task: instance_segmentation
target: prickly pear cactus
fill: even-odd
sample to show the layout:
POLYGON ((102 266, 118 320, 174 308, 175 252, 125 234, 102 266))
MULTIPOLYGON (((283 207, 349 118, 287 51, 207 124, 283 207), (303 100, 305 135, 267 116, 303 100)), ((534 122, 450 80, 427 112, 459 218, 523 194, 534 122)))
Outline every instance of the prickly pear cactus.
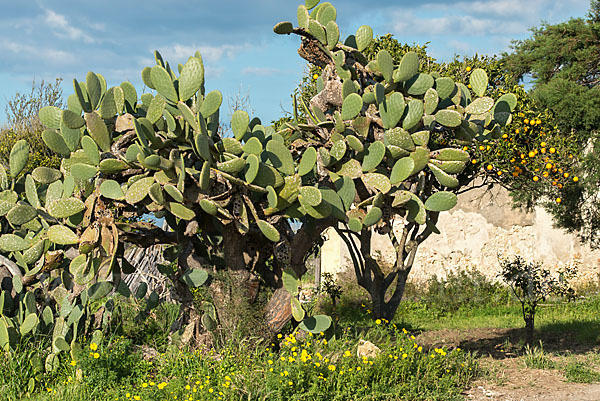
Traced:
POLYGON ((470 89, 438 74, 419 73, 419 58, 411 51, 396 63, 386 50, 380 50, 370 62, 362 52, 373 40, 373 30, 365 25, 341 42, 335 19, 335 10, 330 3, 320 3, 309 12, 304 4, 298 7, 298 28, 282 30, 283 23, 278 24, 274 32, 282 34, 294 33, 303 37, 299 53, 310 62, 321 67, 323 71, 317 82, 319 92, 304 109, 308 122, 290 127, 294 135, 303 138, 294 142, 294 148, 306 151, 299 165, 303 183, 299 190, 299 212, 318 218, 333 216, 346 223, 355 232, 367 227, 386 225, 394 215, 404 216, 408 221, 423 225, 430 220, 430 214, 451 209, 457 203, 456 190, 467 183, 468 177, 461 175, 469 163, 469 154, 462 149, 470 143, 499 137, 503 126, 510 122, 514 96, 510 94, 496 101, 485 95, 489 80, 484 70, 478 69, 471 73, 470 89), (313 148, 319 151, 313 157, 313 148))
MULTIPOLYGON (((23 176, 29 153, 26 141, 17 142, 10 155, 9 171, 0 167, 0 252, 13 262, 26 290, 54 291, 56 300, 84 289, 87 299, 102 299, 116 291, 125 291, 120 275, 133 273, 134 268, 124 258, 125 243, 146 246, 163 243, 175 249, 176 268, 161 270, 171 282, 179 301, 192 308, 190 288, 206 283, 212 255, 221 252, 226 266, 244 283, 257 274, 273 286, 281 286, 281 268, 290 267, 298 276, 304 272, 304 258, 325 228, 343 223, 356 233, 374 227, 380 230, 388 229, 392 217, 399 215, 418 225, 433 225, 431 215, 452 208, 456 203, 455 191, 468 181, 463 174, 470 157, 461 147, 474 141, 498 136, 515 103, 510 96, 497 101, 485 96, 488 78, 482 70, 472 73, 471 89, 437 75, 420 73, 417 55, 408 52, 397 64, 384 49, 370 62, 361 52, 372 42, 373 30, 365 25, 341 43, 335 8, 330 3, 314 4, 310 12, 303 4, 298 7, 298 28, 287 22, 276 25, 275 33, 302 35, 301 56, 324 69, 319 81, 320 91, 309 104, 301 104, 309 118, 305 123, 297 120, 278 132, 240 109, 231 115, 232 136, 224 135, 220 127, 220 108, 224 96, 218 91, 205 92, 204 65, 199 52, 174 69, 155 51, 156 65, 142 69, 143 83, 154 91, 139 96, 129 81, 108 89, 103 76, 89 71, 84 81, 73 80, 74 95, 69 96, 67 110, 47 106, 40 111, 45 144, 63 158, 60 169, 41 167, 23 176), (166 221, 163 227, 142 221, 147 214, 166 221), (292 230, 291 220, 303 222, 300 230, 292 230), (272 259, 280 268, 267 267, 272 259)), ((217 316, 204 313, 204 325, 213 326, 217 316)), ((324 321, 305 323, 322 329, 324 321)))
MULTIPOLYGON (((471 72, 469 87, 436 73, 427 74, 419 71, 419 59, 416 53, 410 51, 397 61, 384 48, 369 59, 364 52, 373 42, 373 30, 365 25, 343 40, 339 36, 335 9, 329 2, 298 6, 298 27, 290 28, 291 23, 279 23, 274 30, 278 34, 296 34, 302 38, 299 54, 322 71, 316 81, 317 94, 307 104, 301 99, 302 112, 307 121, 288 124, 293 148, 303 154, 297 170, 302 182, 298 191, 299 207, 294 207, 294 217, 309 216, 315 219, 331 217, 339 221, 333 225, 355 234, 368 244, 372 228, 389 236, 398 248, 398 262, 392 274, 386 278, 376 264, 356 266, 358 282, 372 292, 371 284, 381 278, 384 290, 402 270, 408 274, 418 245, 432 233, 439 232, 435 226, 439 213, 453 208, 457 203, 457 191, 473 180, 469 153, 465 150, 475 141, 485 141, 499 138, 505 125, 509 124, 516 97, 509 93, 496 100, 487 96, 488 78, 484 70, 478 69, 471 72), (391 225, 396 218, 402 220, 405 233, 396 238, 391 225)), ((301 315, 292 295, 292 314, 301 315)), ((272 207, 276 209, 286 204, 273 202, 272 207)))

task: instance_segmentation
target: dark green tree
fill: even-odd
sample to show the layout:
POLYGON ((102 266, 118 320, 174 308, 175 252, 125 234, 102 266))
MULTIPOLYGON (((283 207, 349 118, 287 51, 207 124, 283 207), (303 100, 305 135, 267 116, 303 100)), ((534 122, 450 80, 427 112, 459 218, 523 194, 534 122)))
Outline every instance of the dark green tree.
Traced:
MULTIPOLYGON (((562 227, 579 234, 581 238, 596 247, 600 245, 600 200, 598 196, 598 187, 600 183, 600 160, 597 154, 600 119, 600 1, 592 0, 587 19, 577 18, 553 25, 545 23, 538 28, 533 28, 531 38, 513 42, 512 52, 503 55, 503 61, 509 74, 517 81, 531 78, 533 83, 532 96, 540 106, 549 110, 552 114, 558 132, 576 146, 571 151, 584 156, 580 167, 585 173, 576 185, 565 187, 562 205, 548 202, 546 206, 552 213, 558 226, 562 227)), ((523 196, 520 201, 532 201, 523 196)))

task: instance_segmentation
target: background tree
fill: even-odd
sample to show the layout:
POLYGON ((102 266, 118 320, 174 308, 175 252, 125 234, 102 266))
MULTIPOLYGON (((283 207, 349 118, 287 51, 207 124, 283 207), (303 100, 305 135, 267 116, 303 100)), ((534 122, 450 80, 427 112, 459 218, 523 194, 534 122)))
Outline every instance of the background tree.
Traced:
MULTIPOLYGON (((532 29, 532 36, 527 39, 513 42, 512 52, 503 55, 503 61, 508 72, 517 80, 531 78, 533 85, 531 95, 536 102, 551 113, 554 128, 557 133, 553 141, 569 142, 570 148, 566 156, 581 158, 580 169, 585 172, 574 186, 572 182, 563 189, 562 205, 557 205, 550 202, 546 204, 559 226, 575 232, 584 240, 595 246, 599 246, 600 212, 600 198, 598 198, 598 185, 600 181, 600 161, 596 150, 598 146, 598 130, 600 126, 600 7, 599 1, 592 1, 587 19, 578 18, 554 25, 544 23, 541 27, 532 29)), ((522 191, 516 199, 522 204, 531 203, 535 196, 522 191)))
POLYGON ((27 165, 24 171, 30 172, 38 166, 59 167, 60 161, 56 154, 50 150, 42 140, 43 125, 40 120, 38 114, 41 109, 46 106, 63 107, 61 79, 56 79, 55 83, 47 83, 43 81, 38 85, 33 81, 30 93, 17 93, 7 102, 6 111, 7 126, 0 131, 0 162, 8 168, 9 154, 14 144, 21 139, 27 140, 30 146, 31 154, 27 165))

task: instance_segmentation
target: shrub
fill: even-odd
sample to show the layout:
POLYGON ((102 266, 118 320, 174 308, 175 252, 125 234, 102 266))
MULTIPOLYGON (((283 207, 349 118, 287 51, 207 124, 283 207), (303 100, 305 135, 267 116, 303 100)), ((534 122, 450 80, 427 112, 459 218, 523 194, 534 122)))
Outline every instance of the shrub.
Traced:
POLYGON ((548 269, 544 268, 542 263, 534 261, 525 261, 521 256, 516 256, 512 259, 506 258, 500 260, 501 270, 500 277, 509 285, 521 304, 523 318, 525 322, 527 334, 527 340, 530 344, 533 339, 536 309, 539 302, 544 301, 550 294, 573 296, 574 292, 569 285, 568 280, 569 275, 563 274, 558 278, 553 277, 548 269))
POLYGON ((8 166, 9 156, 12 148, 16 142, 22 139, 26 140, 29 144, 30 148, 30 153, 28 162, 23 171, 25 174, 40 166, 56 168, 60 166, 60 158, 50 150, 43 141, 41 135, 41 131, 15 131, 10 129, 0 131, 0 161, 4 166, 8 166))
POLYGON ((510 295, 506 288, 499 283, 492 282, 477 270, 463 270, 456 272, 450 272, 445 279, 434 276, 429 279, 427 283, 427 289, 422 296, 422 301, 430 307, 439 310, 442 314, 455 312, 460 309, 502 304, 508 303, 510 299, 510 295))
POLYGON ((17 92, 8 102, 6 108, 7 128, 0 131, 0 161, 4 166, 8 166, 9 155, 14 144, 24 138, 30 146, 29 160, 24 170, 24 173, 30 172, 35 168, 40 166, 57 168, 60 164, 60 160, 48 147, 42 139, 42 131, 45 129, 38 116, 40 109, 47 106, 63 107, 61 83, 63 79, 57 78, 54 84, 42 81, 38 87, 33 80, 31 92, 24 94, 17 92))

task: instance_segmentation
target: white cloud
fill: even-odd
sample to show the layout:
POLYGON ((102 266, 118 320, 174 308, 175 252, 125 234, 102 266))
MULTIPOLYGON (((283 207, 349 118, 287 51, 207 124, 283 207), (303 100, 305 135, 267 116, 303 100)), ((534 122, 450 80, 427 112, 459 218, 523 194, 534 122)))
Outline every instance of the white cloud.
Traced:
POLYGON ((60 14, 48 9, 46 9, 45 21, 47 25, 55 30, 55 33, 58 37, 71 39, 74 40, 82 40, 87 43, 92 43, 96 41, 92 37, 88 35, 82 30, 73 26, 69 23, 64 15, 60 14))
POLYGON ((279 69, 275 68, 263 67, 246 67, 241 70, 241 74, 248 75, 268 76, 272 75, 281 74, 283 71, 279 69))
POLYGON ((527 14, 531 15, 533 13, 537 14, 539 9, 539 3, 545 2, 542 0, 530 0, 526 2, 519 0, 499 0, 497 1, 486 1, 464 2, 460 2, 454 5, 463 11, 463 12, 471 14, 481 14, 489 16, 503 17, 507 17, 511 16, 520 17, 527 14))
POLYGON ((496 20, 492 18, 479 18, 471 15, 455 16, 448 16, 429 18, 419 18, 413 15, 408 16, 403 12, 403 21, 397 23, 392 27, 396 33, 403 34, 414 34, 425 35, 426 37, 435 36, 475 36, 498 35, 516 35, 526 32, 529 26, 520 21, 512 21, 508 22, 496 20))
POLYGON ((10 52, 22 57, 23 56, 39 59, 43 59, 56 64, 67 64, 75 61, 73 54, 61 50, 50 48, 33 46, 18 42, 2 39, 0 42, 0 49, 6 52, 10 52))
POLYGON ((210 66, 205 68, 205 77, 210 78, 220 78, 223 73, 226 69, 223 67, 210 67, 210 66))
POLYGON ((462 54, 468 53, 471 49, 471 45, 468 43, 461 41, 452 39, 454 40, 448 40, 448 45, 453 48, 460 53, 464 53, 462 54))
POLYGON ((240 52, 249 49, 250 45, 233 45, 227 44, 219 46, 193 45, 174 44, 170 46, 164 46, 158 49, 162 56, 167 60, 171 60, 171 62, 184 62, 197 51, 200 51, 202 57, 205 62, 217 62, 224 58, 233 59, 240 52))

